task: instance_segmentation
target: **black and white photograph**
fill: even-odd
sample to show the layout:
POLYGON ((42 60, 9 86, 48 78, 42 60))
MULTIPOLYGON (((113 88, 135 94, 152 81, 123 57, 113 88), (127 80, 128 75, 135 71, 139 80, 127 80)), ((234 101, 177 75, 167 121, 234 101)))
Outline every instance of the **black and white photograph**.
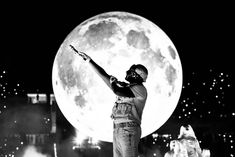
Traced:
POLYGON ((1 5, 1 24, 0 83, 0 157, 235 157, 235 151, 235 109, 232 97, 234 74, 233 36, 234 18, 232 5, 224 2, 198 3, 164 3, 138 1, 134 2, 110 1, 77 1, 65 2, 7 2, 1 5))

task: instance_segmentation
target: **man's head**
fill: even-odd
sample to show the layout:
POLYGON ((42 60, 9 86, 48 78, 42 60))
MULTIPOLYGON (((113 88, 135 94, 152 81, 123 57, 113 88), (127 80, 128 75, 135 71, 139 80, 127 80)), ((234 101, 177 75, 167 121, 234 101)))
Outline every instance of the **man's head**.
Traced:
POLYGON ((125 79, 131 83, 139 83, 146 82, 146 80, 148 75, 148 71, 146 67, 140 64, 136 64, 132 65, 128 71, 126 73, 126 77, 125 79))

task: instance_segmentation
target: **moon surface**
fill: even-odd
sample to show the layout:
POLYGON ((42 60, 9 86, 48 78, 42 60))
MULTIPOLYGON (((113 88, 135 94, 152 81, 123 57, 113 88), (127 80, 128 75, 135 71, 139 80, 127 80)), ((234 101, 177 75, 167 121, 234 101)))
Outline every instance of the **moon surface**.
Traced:
POLYGON ((141 16, 131 13, 114 11, 116 12, 106 12, 90 18, 81 23, 69 33, 59 48, 54 60, 52 74, 52 81, 53 89, 57 103, 60 109, 69 122, 82 134, 103 141, 112 142, 113 123, 111 117, 112 108, 114 104, 116 96, 106 85, 87 62, 73 52, 69 45, 71 44, 78 50, 86 53, 98 64, 105 69, 107 73, 116 77, 121 81, 125 81, 126 72, 132 64, 142 64, 147 67, 149 74, 147 80, 144 84, 148 92, 148 96, 142 118, 142 138, 154 132, 166 122, 176 108, 181 93, 182 85, 182 68, 180 59, 176 48, 170 39, 156 24, 141 16))

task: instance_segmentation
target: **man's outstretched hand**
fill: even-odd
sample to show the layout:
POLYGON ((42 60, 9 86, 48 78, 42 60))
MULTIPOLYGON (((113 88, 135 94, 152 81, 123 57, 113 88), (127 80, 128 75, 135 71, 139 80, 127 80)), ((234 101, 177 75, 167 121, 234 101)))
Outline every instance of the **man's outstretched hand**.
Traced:
POLYGON ((73 45, 69 45, 74 52, 80 56, 86 61, 90 61, 91 58, 86 54, 83 52, 79 51, 76 49, 75 48, 73 45))

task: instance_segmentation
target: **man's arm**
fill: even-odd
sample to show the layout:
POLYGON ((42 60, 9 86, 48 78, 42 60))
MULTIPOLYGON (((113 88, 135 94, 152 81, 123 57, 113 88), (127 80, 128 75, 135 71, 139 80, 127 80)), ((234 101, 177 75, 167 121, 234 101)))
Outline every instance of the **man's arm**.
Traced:
POLYGON ((90 60, 89 62, 93 68, 96 72, 111 89, 115 94, 119 96, 130 97, 134 97, 134 95, 130 88, 131 87, 125 86, 121 86, 115 77, 108 75, 103 68, 102 68, 91 59, 90 60))
POLYGON ((103 80, 108 86, 109 87, 111 88, 110 82, 110 78, 111 76, 106 73, 105 70, 96 63, 85 53, 77 50, 73 45, 69 45, 74 52, 80 56, 87 62, 89 62, 89 63, 95 71, 103 80))
POLYGON ((76 53, 77 54, 82 57, 85 61, 89 62, 89 63, 95 71, 103 80, 107 85, 108 87, 112 89, 115 94, 119 96, 132 97, 134 97, 134 95, 130 88, 126 86, 120 86, 120 85, 115 77, 111 76, 105 72, 105 70, 101 67, 86 54, 84 52, 80 52, 75 49, 71 44, 70 46, 76 53))
POLYGON ((95 62, 91 59, 90 58, 89 63, 95 71, 102 79, 107 85, 109 87, 112 89, 111 86, 110 82, 110 78, 111 76, 105 72, 106 71, 95 62))
POLYGON ((111 88, 116 95, 126 97, 135 97, 129 86, 128 87, 126 83, 117 81, 117 79, 112 76, 111 76, 110 80, 111 86, 111 88))

